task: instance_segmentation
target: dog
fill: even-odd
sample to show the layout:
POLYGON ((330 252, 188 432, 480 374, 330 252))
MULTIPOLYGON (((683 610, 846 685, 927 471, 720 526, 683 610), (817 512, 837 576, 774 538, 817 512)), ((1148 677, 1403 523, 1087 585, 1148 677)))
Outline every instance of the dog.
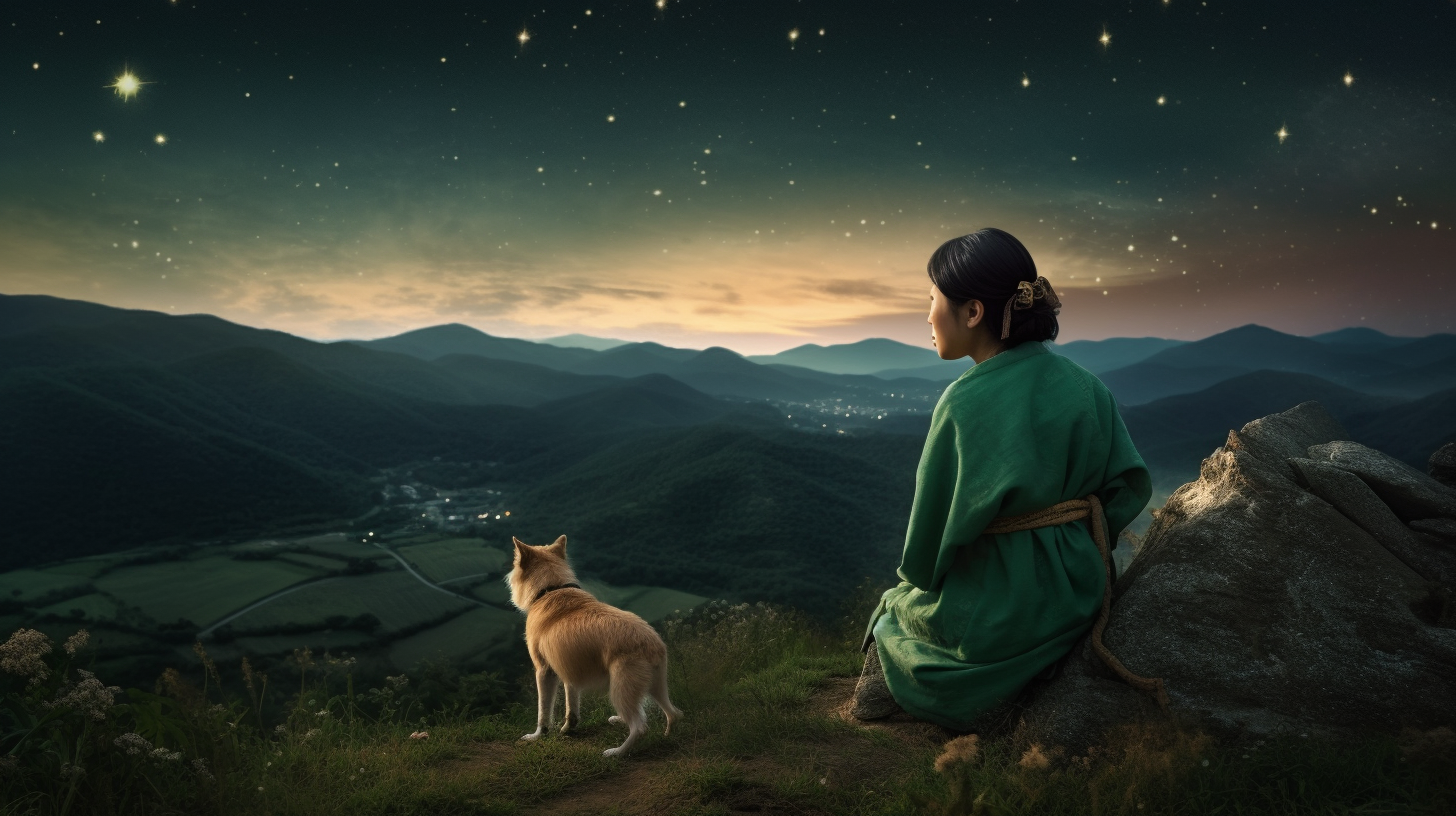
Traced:
POLYGON ((565 685, 566 713, 561 732, 566 734, 579 723, 581 691, 609 685, 609 696, 616 713, 608 722, 628 725, 628 735, 621 745, 603 752, 608 757, 625 754, 646 729, 645 698, 650 695, 666 715, 665 736, 681 715, 668 696, 666 646, 656 630, 639 616, 603 603, 581 588, 567 560, 565 535, 548 546, 531 546, 514 537, 514 565, 507 579, 512 603, 526 615, 525 640, 534 667, 538 699, 537 729, 520 739, 537 740, 553 725, 558 682, 565 685))

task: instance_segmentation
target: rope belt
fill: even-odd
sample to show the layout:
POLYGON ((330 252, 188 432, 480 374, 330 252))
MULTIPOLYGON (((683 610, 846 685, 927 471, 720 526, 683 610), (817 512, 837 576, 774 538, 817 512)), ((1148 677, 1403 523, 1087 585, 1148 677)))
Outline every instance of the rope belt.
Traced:
POLYGON ((1104 663, 1129 685, 1153 695, 1162 709, 1167 711, 1169 703, 1162 678, 1146 678, 1133 674, 1110 652, 1101 639, 1109 618, 1112 593, 1112 562, 1107 540, 1102 504, 1096 494, 1089 494, 1086 498, 1065 501, 1044 509, 1020 515, 995 518, 985 530, 985 534, 1000 534, 1058 525, 1091 517, 1092 534, 1103 560, 1105 575, 1105 587, 1100 614, 1092 630, 1092 647, 1104 663))

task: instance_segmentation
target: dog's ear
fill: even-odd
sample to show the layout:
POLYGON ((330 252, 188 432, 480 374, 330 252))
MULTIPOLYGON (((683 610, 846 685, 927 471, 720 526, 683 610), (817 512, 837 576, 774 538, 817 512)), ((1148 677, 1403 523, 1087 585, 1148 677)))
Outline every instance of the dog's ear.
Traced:
POLYGON ((514 546, 515 554, 514 560, 517 564, 521 563, 530 556, 533 548, 529 545, 512 536, 514 546))
POLYGON ((551 546, 551 548, 557 550, 560 555, 564 557, 566 554, 566 549, 567 537, 561 534, 551 546))

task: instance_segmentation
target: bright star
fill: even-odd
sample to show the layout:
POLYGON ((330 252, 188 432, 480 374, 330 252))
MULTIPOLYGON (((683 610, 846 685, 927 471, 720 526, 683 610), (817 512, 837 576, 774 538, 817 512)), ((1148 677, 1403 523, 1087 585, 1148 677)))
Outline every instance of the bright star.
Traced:
POLYGON ((1352 74, 1347 71, 1344 76, 1343 79, 1344 84, 1348 87, 1353 84, 1354 78, 1352 74))
POLYGON ((1106 48, 1110 43, 1111 37, 1109 33, 1104 29, 1104 30, 1098 40, 1106 48))
POLYGON ((788 34, 788 38, 791 43, 796 42, 800 35, 800 31, 796 28, 791 30, 788 34))
POLYGON ((615 116, 614 114, 610 114, 606 117, 606 121, 610 123, 615 121, 615 116))
POLYGON ((158 133, 154 138, 155 143, 158 145, 163 145, 167 144, 167 138, 164 134, 158 133))
POLYGON ((517 36, 519 43, 523 46, 531 39, 531 35, 527 30, 523 29, 517 36))
POLYGON ((1281 126, 1280 130, 1276 132, 1276 136, 1278 137, 1280 144, 1283 144, 1285 140, 1290 134, 1285 126, 1281 126))
POLYGON ((1029 87, 1030 83, 1029 77, 1024 73, 1021 82, 1022 87, 1029 87))
POLYGON ((106 137, 103 132, 98 130, 98 131, 93 132, 92 137, 95 142, 100 143, 104 142, 106 137))
POLYGON ((150 83, 140 81, 139 78, 128 70, 124 70, 123 74, 117 78, 115 82, 111 85, 106 86, 114 89, 116 93, 125 100, 129 99, 137 94, 141 85, 150 83))
POLYGON ((1159 96, 1157 99, 1157 104, 1161 106, 1165 104, 1166 100, 1165 96, 1159 96))

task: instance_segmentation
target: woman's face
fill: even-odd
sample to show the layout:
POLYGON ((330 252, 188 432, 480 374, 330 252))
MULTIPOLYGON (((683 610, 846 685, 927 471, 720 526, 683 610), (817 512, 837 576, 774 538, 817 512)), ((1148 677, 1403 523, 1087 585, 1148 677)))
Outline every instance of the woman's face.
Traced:
POLYGON ((973 300, 958 308, 933 283, 930 289, 930 310, 926 321, 932 326, 932 340, 939 356, 946 360, 960 359, 970 354, 973 336, 971 327, 968 323, 973 311, 979 311, 979 302, 973 300))

